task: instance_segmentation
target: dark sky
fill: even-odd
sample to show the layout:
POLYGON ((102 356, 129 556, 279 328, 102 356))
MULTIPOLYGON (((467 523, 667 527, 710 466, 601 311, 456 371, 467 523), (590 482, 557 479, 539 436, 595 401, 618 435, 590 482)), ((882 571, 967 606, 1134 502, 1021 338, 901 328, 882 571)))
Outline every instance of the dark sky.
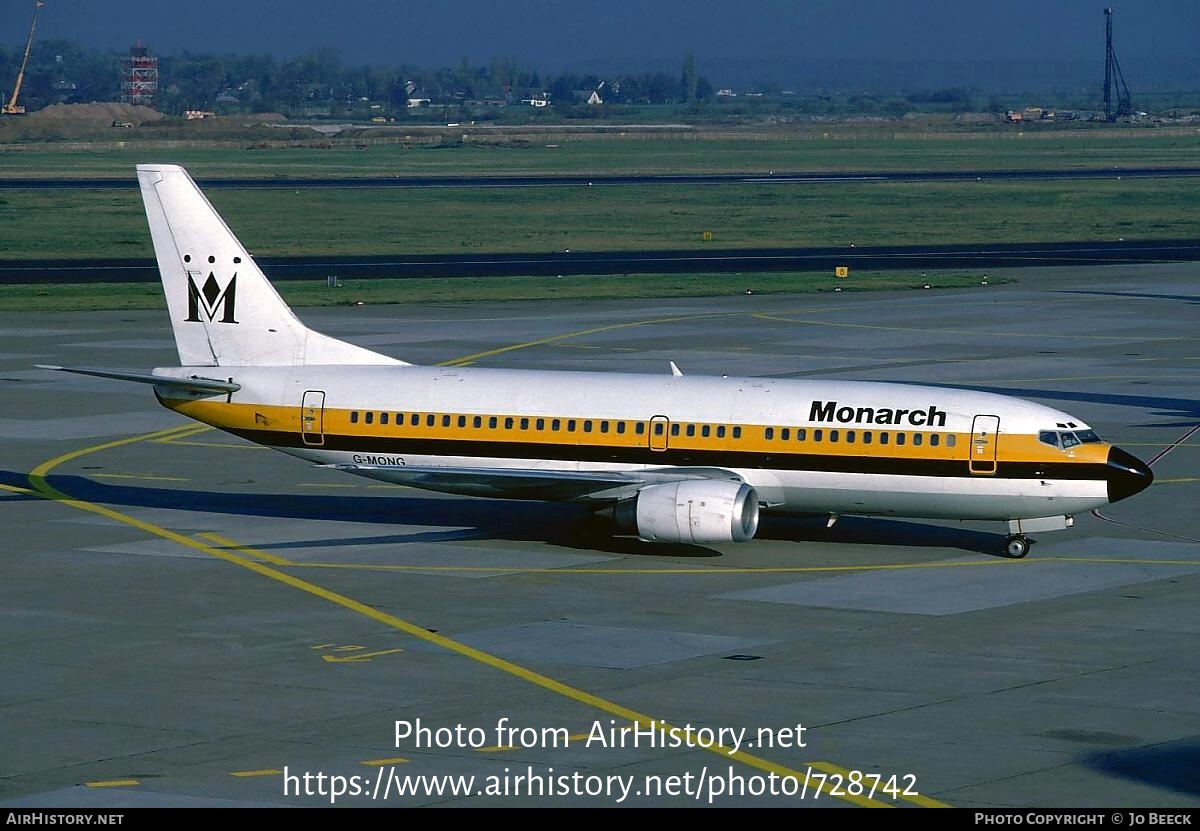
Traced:
MULTIPOLYGON (((1103 3, 1097 0, 675 0, 430 0, 418 3, 375 0, 45 0, 43 35, 80 40, 91 46, 125 48, 140 37, 159 55, 186 49, 199 52, 269 53, 283 59, 322 47, 336 47, 345 63, 406 63, 423 67, 456 66, 462 58, 484 65, 494 57, 512 56, 523 66, 541 70, 585 69, 589 66, 637 68, 679 67, 684 53, 693 51, 702 72, 707 62, 796 60, 957 61, 1047 60, 1103 62, 1103 3)), ((1200 51, 1200 0, 1154 0, 1115 4, 1116 49, 1123 66, 1164 58, 1195 62, 1200 51)), ((33 0, 0 0, 0 31, 7 46, 20 45, 33 0)))

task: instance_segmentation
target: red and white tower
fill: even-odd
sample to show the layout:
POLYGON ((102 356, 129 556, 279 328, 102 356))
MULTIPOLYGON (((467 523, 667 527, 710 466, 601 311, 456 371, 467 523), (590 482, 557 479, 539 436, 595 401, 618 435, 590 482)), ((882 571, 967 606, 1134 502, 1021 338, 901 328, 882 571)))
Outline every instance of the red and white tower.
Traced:
POLYGON ((139 41, 129 50, 129 55, 125 58, 122 79, 122 100, 127 103, 153 107, 158 88, 158 59, 149 55, 147 48, 139 41))

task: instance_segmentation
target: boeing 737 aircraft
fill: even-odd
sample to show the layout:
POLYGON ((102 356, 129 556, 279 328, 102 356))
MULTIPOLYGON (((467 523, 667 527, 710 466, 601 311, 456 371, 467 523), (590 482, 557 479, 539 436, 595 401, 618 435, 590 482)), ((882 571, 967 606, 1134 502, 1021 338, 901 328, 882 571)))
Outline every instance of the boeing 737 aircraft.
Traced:
POLYGON ((992 520, 1009 523, 1004 552, 1012 558, 1028 554, 1027 533, 1067 528, 1076 514, 1134 495, 1152 483, 1151 469, 1130 454, 1106 443, 1078 417, 1021 399, 971 391, 888 383, 795 380, 415 366, 312 331, 297 319, 185 171, 175 165, 142 165, 137 171, 181 364, 147 374, 69 367, 69 371, 152 384, 160 404, 187 417, 309 461, 390 483, 459 494, 586 502, 612 511, 616 530, 648 541, 710 543, 751 540, 762 511, 840 515, 992 520))

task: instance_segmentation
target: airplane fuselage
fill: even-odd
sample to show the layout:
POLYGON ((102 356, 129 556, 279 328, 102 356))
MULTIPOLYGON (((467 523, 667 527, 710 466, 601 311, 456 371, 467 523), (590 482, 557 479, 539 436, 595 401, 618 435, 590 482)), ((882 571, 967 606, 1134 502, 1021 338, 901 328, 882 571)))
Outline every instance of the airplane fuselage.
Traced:
MULTIPOLYGON (((307 366, 299 367, 227 367, 219 370, 242 387, 224 397, 159 391, 165 406, 218 428, 305 459, 379 479, 457 493, 537 497, 536 492, 490 486, 485 476, 471 482, 441 480, 431 474, 416 482, 412 469, 549 470, 600 474, 667 469, 719 469, 732 472, 756 490, 763 507, 775 511, 1005 520, 1075 514, 1120 498, 1128 474, 1122 464, 1112 465, 1114 449, 1074 416, 1025 400, 987 393, 907 384, 405 366, 357 368, 307 366)), ((614 486, 577 495, 580 501, 614 502, 636 489, 614 486)), ((182 377, 214 367, 155 370, 182 377)))

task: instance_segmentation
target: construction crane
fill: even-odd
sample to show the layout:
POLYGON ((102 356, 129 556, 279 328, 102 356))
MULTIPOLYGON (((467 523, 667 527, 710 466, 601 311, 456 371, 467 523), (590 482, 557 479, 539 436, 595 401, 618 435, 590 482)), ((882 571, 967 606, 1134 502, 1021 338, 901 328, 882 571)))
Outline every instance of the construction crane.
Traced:
POLYGON ((1105 8, 1106 26, 1106 54, 1105 75, 1103 99, 1105 119, 1110 122, 1115 122, 1119 117, 1131 115, 1132 111, 1130 94, 1115 54, 1112 38, 1112 24, 1113 8, 1105 8))
POLYGON ((11 97, 0 109, 0 115, 26 115, 26 107, 17 103, 22 86, 27 65, 30 57, 40 11, 44 4, 44 0, 35 0, 33 19, 22 61, 11 97))

